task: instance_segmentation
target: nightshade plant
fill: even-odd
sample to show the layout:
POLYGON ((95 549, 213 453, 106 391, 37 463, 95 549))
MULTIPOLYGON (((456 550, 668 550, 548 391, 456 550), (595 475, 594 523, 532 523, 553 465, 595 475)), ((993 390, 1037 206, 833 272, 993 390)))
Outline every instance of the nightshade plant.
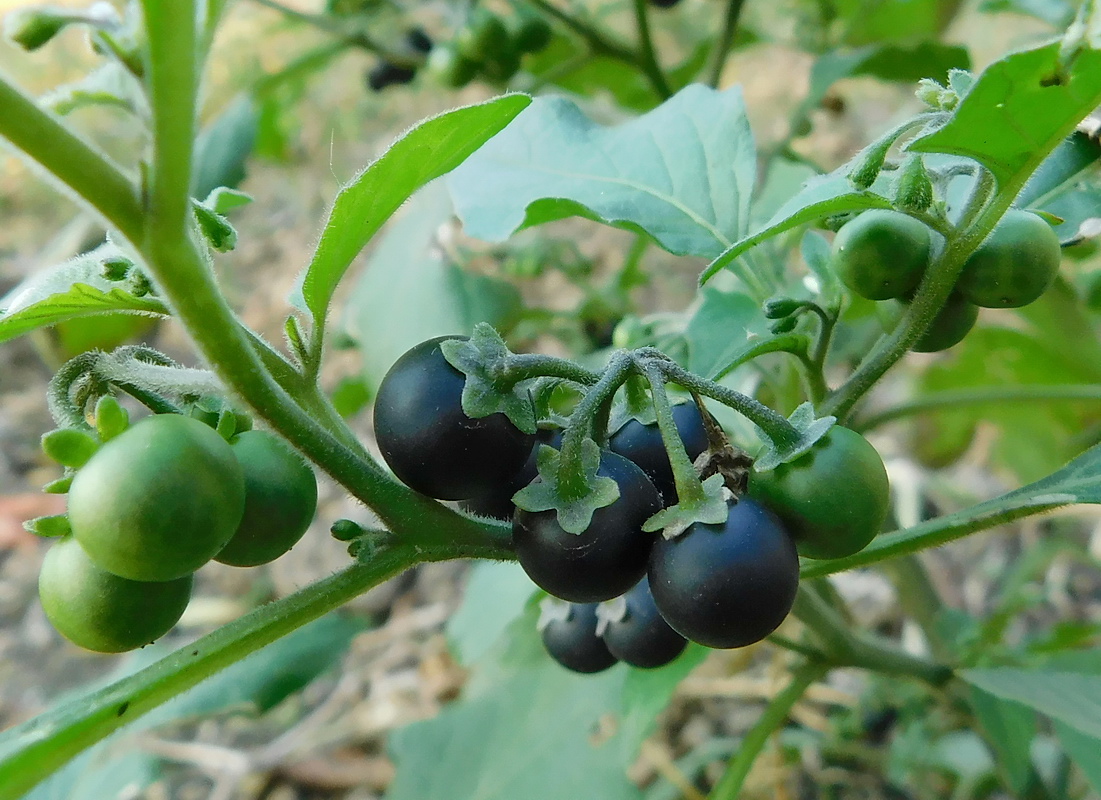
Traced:
MULTIPOLYGON (((602 57, 638 73, 650 110, 615 127, 601 127, 565 98, 508 94, 429 118, 411 129, 338 192, 287 319, 285 351, 245 327, 220 290, 211 264, 238 239, 229 214, 250 198, 233 188, 199 182, 197 111, 206 59, 224 7, 218 0, 143 0, 122 19, 108 14, 22 13, 8 28, 16 42, 37 48, 65 25, 82 25, 148 125, 148 147, 131 164, 117 164, 8 79, 0 79, 0 136, 103 223, 105 244, 37 277, 4 299, 0 340, 73 319, 111 312, 174 317, 189 332, 204 369, 187 369, 146 346, 85 353, 60 368, 48 400, 59 427, 42 445, 67 471, 48 491, 72 494, 74 515, 31 521, 35 533, 63 537, 47 564, 44 601, 64 604, 49 576, 85 534, 82 486, 132 439, 158 425, 202 432, 233 477, 232 443, 255 419, 378 515, 381 530, 334 525, 354 556, 347 568, 284 599, 265 605, 130 676, 53 708, 0 736, 0 798, 19 796, 89 746, 173 697, 417 563, 466 558, 521 561, 543 587, 580 603, 622 595, 648 573, 654 602, 674 631, 709 646, 736 648, 767 637, 796 655, 790 678, 746 735, 710 794, 716 800, 736 797, 757 755, 807 689, 837 667, 855 667, 957 691, 999 760, 998 778, 1015 797, 1052 796, 1026 755, 1037 724, 1021 703, 1052 718, 1056 738, 1090 781, 1097 778, 1101 731, 1087 710, 1101 698, 1101 678, 1085 666, 1066 679, 1044 657, 1089 639, 1011 658, 1000 655, 999 630, 946 610, 913 554, 998 525, 1072 504, 1101 503, 1101 446, 1083 440, 1066 466, 1046 470, 1021 488, 968 508, 886 533, 888 488, 878 453, 861 434, 886 421, 942 407, 1093 401, 1085 419, 1096 426, 1101 375, 1075 382, 936 388, 879 411, 868 395, 910 351, 962 347, 985 330, 944 320, 945 309, 961 301, 1002 309, 1033 302, 1050 316, 1078 319, 1080 346, 1100 352, 1096 319, 1079 310, 1073 266, 1052 286, 1057 241, 1082 241, 1099 210, 1094 145, 1074 129, 1101 101, 1101 51, 1094 5, 1086 2, 1064 35, 1003 57, 975 76, 958 65, 959 51, 936 45, 918 94, 924 106, 831 173, 817 175, 789 149, 825 92, 822 74, 757 189, 757 152, 739 89, 716 90, 742 4, 733 2, 706 61, 672 76, 657 61, 643 0, 634 3, 639 45, 627 46, 543 0, 526 9, 552 19, 602 57), (375 417, 387 424, 382 449, 398 474, 431 475, 419 488, 449 500, 470 501, 521 469, 535 447, 537 476, 514 492, 515 523, 462 512, 400 483, 357 439, 319 386, 336 287, 383 224, 413 193, 444 175, 456 210, 469 234, 494 242, 524 228, 575 215, 636 233, 630 271, 651 242, 675 255, 706 259, 700 308, 682 337, 627 320, 617 330, 619 347, 599 364, 511 351, 498 331, 483 322, 417 346, 448 386, 404 417, 384 381, 375 417), (827 231, 852 231, 883 210, 930 235, 897 291, 873 291, 831 262, 827 231), (930 644, 928 657, 855 628, 825 576, 883 562, 930 644), (510 442, 507 468, 450 484, 416 437, 425 431, 461 451, 448 432, 492 417, 510 442), (675 490, 660 496, 642 469, 604 448, 625 425, 655 425, 664 444, 675 490), (595 529, 630 545, 582 586, 558 589, 555 559, 595 529), (688 394, 705 425, 708 449, 693 461, 677 428, 670 388, 688 394), (1043 279, 1018 281, 1000 248, 1001 221, 1027 230, 1024 244, 1043 279), (128 394, 159 416, 129 427, 116 396, 128 394), (790 611, 806 628, 802 641, 771 633, 790 611), (746 367, 795 380, 738 386, 746 367), (721 426, 701 410, 707 408, 750 423, 721 426), (575 396, 567 410, 552 401, 561 386, 575 396), (725 609, 724 618, 699 605, 700 596, 725 609)), ((138 632, 105 628, 85 640, 124 650, 160 633, 179 609, 193 570, 221 546, 217 542, 178 569, 137 575, 176 590, 164 623, 138 632)), ((555 656, 591 672, 615 659, 590 638, 575 652, 568 613, 543 625, 555 656)), ((481 49, 508 32, 482 15, 453 45, 495 82, 508 78, 481 49)), ((902 49, 894 44, 832 65, 834 75, 875 74, 902 49)), ((239 475, 218 532, 224 543, 243 514, 239 475)), ((423 47, 389 55, 399 67, 428 60, 423 47)), ((628 622, 585 605, 585 637, 595 617, 628 622)), ((393 797, 413 793, 399 771, 393 797)), ((312 482, 294 463, 306 499, 312 482)))

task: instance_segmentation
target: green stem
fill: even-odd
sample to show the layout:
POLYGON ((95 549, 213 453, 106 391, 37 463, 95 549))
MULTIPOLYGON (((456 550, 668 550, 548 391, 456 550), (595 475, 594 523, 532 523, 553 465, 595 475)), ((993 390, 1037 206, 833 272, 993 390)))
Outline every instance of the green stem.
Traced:
POLYGON ((799 590, 792 613, 809 627, 821 641, 826 655, 832 665, 862 668, 886 674, 913 677, 935 685, 941 685, 952 677, 951 667, 911 655, 870 637, 854 632, 850 624, 810 588, 803 584, 799 590))
POLYGON ((0 74, 0 135, 43 167, 128 239, 133 242, 141 241, 143 233, 142 207, 136 187, 108 158, 64 126, 60 121, 37 105, 33 98, 28 97, 0 74))
POLYGON ((390 49, 378 42, 362 31, 350 31, 343 25, 323 15, 312 14, 289 7, 273 0, 251 0, 256 4, 275 11, 289 18, 309 25, 337 39, 342 43, 360 48, 376 54, 393 63, 403 66, 418 66, 423 60, 415 57, 410 53, 390 49))
POLYGON ((651 84, 655 92, 664 101, 673 95, 663 71, 658 63, 652 39, 648 16, 648 0, 634 0, 634 9, 639 41, 639 65, 651 84))
POLYGON ((590 489, 585 473, 582 451, 583 442, 590 436, 602 438, 604 432, 593 432, 591 422, 602 405, 612 397, 634 368, 634 363, 630 354, 623 350, 613 355, 599 380, 588 392, 572 412, 570 422, 564 434, 558 476, 558 484, 562 497, 566 499, 577 499, 584 496, 590 489))
POLYGON ((936 659, 946 661, 952 657, 951 648, 940 633, 937 623, 944 606, 943 601, 932 582, 927 571, 915 555, 910 555, 888 561, 882 568, 896 589, 899 607, 906 610, 910 614, 921 629, 929 645, 931 652, 936 659))
POLYGON ((512 354, 493 369, 493 380, 498 389, 507 391, 520 381, 540 377, 550 377, 561 378, 585 386, 592 386, 600 380, 600 375, 566 359, 537 354, 512 354))
POLYGON ((586 41, 594 53, 605 55, 632 65, 640 65, 640 55, 629 47, 611 39, 606 33, 566 12, 562 11, 546 0, 526 0, 533 6, 542 13, 559 21, 586 41))
POLYGON ((955 514, 929 520, 907 529, 879 535, 869 546, 855 555, 839 559, 804 562, 801 571, 801 578, 815 578, 877 563, 889 559, 945 544, 973 533, 1061 507, 1075 501, 1074 496, 1057 494, 1025 497, 1011 506, 1005 496, 968 508, 955 514))
POLYGON ((949 238, 944 249, 928 268, 914 297, 900 323, 891 334, 881 337, 869 355, 841 386, 829 395, 821 406, 820 413, 835 415, 841 423, 859 400, 893 365, 899 361, 927 330, 951 294, 966 259, 982 241, 1008 208, 1024 182, 1024 176, 1019 178, 998 192, 996 196, 991 195, 993 184, 980 179, 963 213, 958 234, 949 238))
POLYGON ((417 563, 471 556, 506 558, 509 552, 492 550, 473 552, 458 548, 425 549, 405 543, 394 543, 377 549, 369 563, 358 563, 280 600, 268 603, 165 657, 146 668, 93 693, 61 703, 35 718, 4 733, 0 741, 0 793, 5 798, 20 796, 82 750, 201 681, 417 563))
POLYGON ((726 62, 737 32, 739 18, 746 0, 728 0, 723 26, 718 35, 709 54, 706 72, 708 85, 714 88, 718 88, 726 62))
POLYGON ((651 361, 643 371, 649 384, 659 430, 672 469, 679 506, 688 506, 703 503, 707 498, 692 461, 678 432, 672 414, 672 409, 660 369, 651 361))
POLYGON ((863 419, 858 419, 851 427, 860 432, 868 431, 898 419, 930 411, 945 410, 955 410, 962 406, 975 405, 1000 405, 1008 403, 1031 403, 1036 402, 1101 400, 1101 385, 1040 385, 1023 386, 996 386, 943 391, 914 398, 906 402, 863 419))
POLYGON ((800 439, 799 433, 786 418, 756 400, 741 393, 702 378, 682 368, 674 362, 664 359, 655 361, 667 380, 695 393, 711 398, 732 408, 758 426, 777 447, 782 449, 795 445, 800 439))
POLYGON ((755 760, 770 738, 785 722, 792 708, 812 684, 826 675, 830 668, 828 664, 816 661, 808 661, 793 671, 791 680, 787 687, 773 698, 754 726, 748 731, 722 777, 709 794, 709 800, 734 800, 738 797, 755 760))

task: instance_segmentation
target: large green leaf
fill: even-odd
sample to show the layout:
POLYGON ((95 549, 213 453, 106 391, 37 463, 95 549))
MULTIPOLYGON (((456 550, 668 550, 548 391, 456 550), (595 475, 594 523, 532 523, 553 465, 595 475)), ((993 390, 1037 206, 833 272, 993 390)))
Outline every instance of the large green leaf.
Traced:
POLYGON ((770 337, 760 304, 746 294, 739 292, 725 292, 705 287, 701 292, 701 301, 690 318, 685 333, 688 349, 688 369, 712 379, 740 355, 748 351, 762 340, 770 337))
POLYGON ((965 669, 958 674, 968 683, 1005 700, 1015 701, 1055 719, 1084 735, 1101 739, 1101 676, 1081 673, 1026 670, 1014 668, 965 669))
POLYGON ((714 257, 742 235, 748 223, 748 210, 755 177, 755 149, 742 96, 737 88, 720 92, 701 85, 690 85, 649 113, 615 127, 594 124, 572 101, 557 97, 538 98, 507 130, 495 137, 450 176, 449 186, 467 233, 489 241, 502 241, 520 228, 577 215, 607 224, 647 233, 665 249, 679 255, 714 257))
POLYGON ((514 562, 477 562, 472 566, 467 579, 462 602, 447 624, 447 636, 460 662, 465 665, 471 665, 488 652, 509 625, 524 612, 525 603, 537 589, 520 566, 514 562))
POLYGON ((1081 732, 1075 728, 1057 721, 1054 726, 1058 740, 1069 757, 1079 768, 1094 792, 1101 795, 1101 737, 1090 736, 1081 732))
POLYGON ((574 800, 588 797, 603 800, 639 800, 641 794, 626 775, 644 738, 651 732, 657 714, 668 702, 679 681, 707 654, 704 648, 692 647, 668 667, 647 671, 631 670, 622 664, 597 675, 580 675, 568 671, 547 657, 535 629, 537 610, 532 607, 512 623, 494 651, 478 663, 465 696, 435 719, 405 727, 389 739, 398 770, 387 800, 515 800, 574 800))
POLYGON ((323 324, 333 292, 354 259, 387 219, 420 187, 453 169, 505 126, 532 101, 529 96, 514 94, 448 112, 420 123, 409 131, 356 177, 337 196, 311 262, 303 277, 301 300, 319 327, 323 324))
POLYGON ((1042 47, 1013 54, 993 64, 984 70, 947 123, 937 130, 920 136, 909 144, 910 149, 918 152, 945 153, 973 158, 989 169, 1001 185, 1025 178, 1073 129, 1075 125, 1101 102, 1101 51, 1084 48, 1064 71, 1060 63, 1061 45, 1056 42, 1042 47))
POLYGON ((125 282, 107 280, 103 275, 103 264, 106 259, 120 256, 121 252, 113 245, 107 244, 62 264, 36 272, 0 299, 0 343, 39 328, 55 325, 68 319, 119 312, 153 315, 168 314, 163 303, 154 296, 137 297, 127 291, 125 282))
POLYGON ((939 37, 953 18, 961 5, 961 0, 840 0, 836 5, 836 13, 844 22, 844 41, 851 46, 874 42, 909 42, 939 37))
POLYGON ((1032 710, 1018 703, 1001 699, 976 687, 971 687, 970 700, 978 722, 986 738, 998 756, 998 767, 1004 774, 1014 796, 1023 796, 1033 775, 1030 753, 1031 744, 1036 732, 1036 715, 1032 710))
POLYGON ((360 346, 364 380, 372 392, 397 358, 415 344, 438 335, 469 334, 476 322, 486 322, 503 331, 513 323, 523 306, 518 290, 502 280, 469 272, 450 262, 438 245, 435 237, 441 225, 451 218, 451 206, 445 190, 437 182, 417 194, 382 238, 349 296, 340 326, 360 346))

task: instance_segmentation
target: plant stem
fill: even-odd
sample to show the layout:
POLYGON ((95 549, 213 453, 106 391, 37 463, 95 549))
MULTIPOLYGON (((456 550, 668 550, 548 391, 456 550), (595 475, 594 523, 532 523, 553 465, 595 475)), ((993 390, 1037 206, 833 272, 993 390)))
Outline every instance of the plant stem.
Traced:
POLYGON ((690 506, 703 503, 706 499, 705 491, 677 429, 668 395, 666 391, 660 369, 651 361, 643 371, 649 384, 659 430, 672 470, 679 506, 690 506))
POLYGON ((586 41, 594 53, 605 55, 635 66, 640 65, 640 55, 631 48, 613 40, 604 32, 566 12, 562 11, 546 0, 526 0, 533 6, 545 15, 556 19, 572 30, 586 41))
POLYGON ((907 529, 879 535, 868 547, 854 555, 839 559, 805 562, 801 569, 801 578, 816 578, 875 563, 932 547, 937 547, 976 532, 1054 509, 1076 501, 1075 495, 1059 494, 1047 494, 1034 497, 1025 496, 1013 504, 1004 496, 976 505, 957 513, 929 520, 907 529))
POLYGON ((898 605, 910 614, 921 629, 929 645, 932 654, 937 660, 946 661, 952 657, 951 649, 938 629, 937 624, 938 617, 944 606, 942 599, 933 584, 928 573, 916 555, 909 555, 886 562, 882 568, 895 587, 898 598, 898 605))
POLYGON ((709 54, 706 72, 708 85, 714 88, 718 88, 729 53, 737 32, 739 18, 746 0, 728 0, 723 26, 718 35, 709 54))
POLYGON ((821 641, 827 658, 832 665, 862 668, 887 674, 913 677, 939 686, 953 676, 950 667, 914 656, 859 633, 854 633, 852 627, 831 607, 808 586, 802 585, 799 590, 792 613, 807 625, 821 641))
POLYGON ((137 188, 108 158, 67 128, 56 118, 37 105, 34 101, 0 74, 0 135, 43 167, 58 180, 70 189, 94 211, 132 242, 138 242, 142 239, 143 212, 137 188))
POLYGON ((785 722, 792 708, 812 684, 826 675, 830 668, 828 664, 817 661, 808 661, 795 669, 787 687, 773 698, 754 726, 748 731, 722 777, 709 794, 709 800, 735 800, 739 794, 754 762, 772 734, 785 722))
POLYGON ((18 797, 82 750, 210 676, 421 561, 442 560, 466 555, 459 550, 425 549, 406 543, 394 543, 376 550, 370 563, 358 563, 280 600, 266 604, 152 664, 146 668, 93 693, 60 703, 36 718, 5 732, 0 741, 0 785, 5 797, 18 797))
POLYGON ((469 519, 399 484, 360 448, 349 447, 305 413, 287 391, 272 379, 215 283, 214 277, 189 230, 189 192, 191 139, 173 126, 192 127, 196 74, 193 46, 195 35, 194 0, 179 0, 170 4, 145 0, 150 45, 150 93, 156 139, 148 229, 141 250, 146 262, 198 349, 227 387, 242 398, 261 417, 352 494, 375 510, 395 535, 414 538, 424 545, 452 540, 473 545, 506 541, 508 527, 469 519))
POLYGON ((865 432, 897 419, 930 411, 945 410, 957 410, 960 406, 975 405, 1001 405, 1007 403, 1030 403, 1037 402, 1101 400, 1101 385, 1060 385, 1038 384, 1018 386, 993 386, 944 391, 918 397, 862 419, 857 419, 852 426, 854 430, 865 432))
POLYGON ((781 449, 796 444, 799 440, 799 433, 786 418, 759 402, 741 393, 702 378, 682 368, 674 362, 665 359, 655 361, 667 380, 695 393, 712 398, 732 408, 755 424, 781 449))
POLYGON ((911 303, 899 324, 891 334, 881 337, 869 355, 841 386, 828 396, 820 409, 820 413, 835 415, 841 423, 858 401, 918 340, 926 331, 947 300, 955 285, 966 259, 983 240, 1009 206, 1023 183, 1023 178, 991 197, 992 186, 979 181, 962 216, 963 220, 975 220, 967 228, 961 228, 958 235, 949 238, 944 249, 928 268, 911 303))
POLYGON ((507 391, 520 381, 538 377, 550 377, 561 378, 585 386, 595 385, 600 379, 600 375, 566 359, 537 354, 511 354, 493 373, 494 384, 502 391, 507 391))
POLYGON ((652 39, 648 16, 647 0, 634 0, 634 9, 639 41, 639 66, 650 82, 654 90, 661 100, 665 100, 673 95, 665 76, 658 62, 652 39))
POLYGON ((613 396, 635 367, 630 354, 625 351, 618 351, 611 359, 599 380, 588 392, 572 412, 570 421, 563 438, 558 476, 558 485, 563 498, 576 499, 584 496, 589 490, 582 455, 583 443, 590 435, 599 441, 603 439, 603 431, 598 433, 591 430, 591 421, 597 414, 598 409, 613 396))
POLYGON ((334 37, 345 44, 355 46, 376 54, 394 63, 404 66, 416 66, 423 60, 411 56, 411 54, 390 49, 376 41, 363 31, 350 31, 343 25, 323 15, 306 13, 284 5, 274 0, 251 0, 256 4, 275 11, 289 18, 309 25, 334 37))

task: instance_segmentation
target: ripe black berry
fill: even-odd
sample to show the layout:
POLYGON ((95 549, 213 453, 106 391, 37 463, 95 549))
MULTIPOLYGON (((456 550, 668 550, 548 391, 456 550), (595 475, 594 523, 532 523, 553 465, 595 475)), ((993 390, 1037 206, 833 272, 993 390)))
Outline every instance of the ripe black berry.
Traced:
MULTIPOLYGON (((666 504, 671 505, 677 501, 673 472, 657 424, 644 424, 635 419, 630 419, 609 438, 609 449, 629 459, 641 467, 657 488, 666 504)), ((679 435, 684 444, 689 458, 694 459, 708 449, 707 433, 700 412, 695 403, 684 403, 673 406, 672 415, 679 435)))
POLYGON ((569 604, 568 610, 559 611, 565 618, 556 615, 541 629, 542 640, 549 655, 561 665, 575 672, 590 674, 602 671, 614 665, 618 660, 610 652, 605 643, 596 633, 598 622, 595 603, 587 604, 569 604))
POLYGON ((787 531, 773 513, 753 500, 743 497, 730 508, 725 524, 694 523, 679 537, 672 539, 659 538, 652 552, 648 575, 655 603, 662 616, 675 630, 689 639, 713 648, 742 647, 759 641, 776 629, 790 612, 798 586, 799 566, 795 545, 787 531))
POLYGON ((668 664, 683 652, 687 644, 687 640, 671 628, 667 622, 660 616, 649 586, 648 581, 645 577, 620 599, 611 603, 623 603, 622 618, 609 618, 602 635, 609 651, 621 661, 639 668, 656 668, 668 664))
POLYGON ((417 491, 438 499, 461 500, 484 494, 513 478, 531 453, 536 436, 519 431, 504 414, 498 413, 474 420, 463 413, 461 401, 466 376, 447 362, 439 346, 441 342, 455 337, 438 337, 415 346, 398 359, 380 384, 374 407, 375 434, 383 457, 400 480, 417 491))
POLYGON ((416 70, 412 67, 398 65, 385 60, 379 62, 369 71, 366 79, 368 87, 373 91, 378 92, 392 85, 405 84, 411 82, 415 75, 416 70))
POLYGON ((645 574, 650 551, 656 535, 641 531, 642 524, 661 508, 658 493, 641 469, 629 460, 609 451, 602 451, 598 476, 611 478, 618 484, 620 496, 613 504, 596 510, 587 529, 580 534, 571 534, 560 527, 555 510, 537 512, 517 511, 513 527, 513 540, 519 562, 533 581, 547 592, 562 599, 580 603, 597 602, 617 597, 627 591, 645 574))

